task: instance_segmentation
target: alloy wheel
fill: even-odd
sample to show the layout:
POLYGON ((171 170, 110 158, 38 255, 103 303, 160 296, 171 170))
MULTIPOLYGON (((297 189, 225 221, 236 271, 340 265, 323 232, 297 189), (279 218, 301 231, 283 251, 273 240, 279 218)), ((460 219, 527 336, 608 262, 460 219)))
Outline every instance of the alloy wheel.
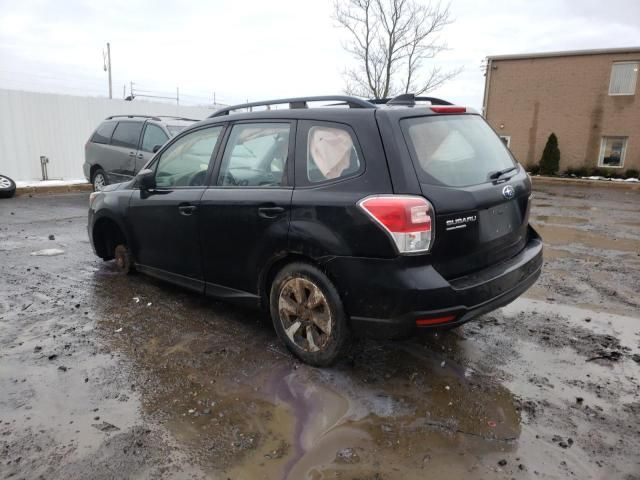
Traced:
POLYGON ((288 280, 281 288, 278 303, 279 316, 285 333, 292 342, 301 349, 307 352, 316 352, 322 350, 330 340, 332 329, 332 320, 330 307, 324 293, 312 282, 304 278, 295 277, 288 280))
POLYGON ((97 191, 102 191, 105 186, 106 186, 106 182, 103 174, 99 173, 95 175, 94 180, 94 190, 97 191))

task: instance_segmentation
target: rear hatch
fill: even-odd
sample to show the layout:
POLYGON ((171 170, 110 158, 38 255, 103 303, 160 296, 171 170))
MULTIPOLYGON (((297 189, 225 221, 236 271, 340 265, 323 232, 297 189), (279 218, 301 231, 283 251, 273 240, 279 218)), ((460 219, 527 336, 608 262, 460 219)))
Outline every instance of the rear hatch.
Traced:
POLYGON ((400 125, 412 159, 423 195, 432 203, 436 216, 435 241, 432 247, 432 265, 447 279, 455 278, 495 264, 512 257, 526 246, 529 209, 530 181, 525 171, 514 159, 504 144, 482 117, 475 114, 441 114, 400 119, 400 125))

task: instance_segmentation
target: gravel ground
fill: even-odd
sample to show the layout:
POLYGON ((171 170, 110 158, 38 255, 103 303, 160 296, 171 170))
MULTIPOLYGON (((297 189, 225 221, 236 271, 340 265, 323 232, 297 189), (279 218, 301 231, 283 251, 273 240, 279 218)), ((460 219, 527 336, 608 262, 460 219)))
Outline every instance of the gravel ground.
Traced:
POLYGON ((0 478, 93 479, 129 478, 328 479, 519 478, 640 479, 640 211, 640 190, 559 185, 537 187, 531 219, 545 240, 545 268, 539 282, 522 298, 455 331, 399 342, 360 341, 336 368, 320 370, 297 363, 283 349, 263 314, 207 299, 141 275, 122 277, 93 254, 86 235, 87 194, 22 197, 0 201, 0 478))

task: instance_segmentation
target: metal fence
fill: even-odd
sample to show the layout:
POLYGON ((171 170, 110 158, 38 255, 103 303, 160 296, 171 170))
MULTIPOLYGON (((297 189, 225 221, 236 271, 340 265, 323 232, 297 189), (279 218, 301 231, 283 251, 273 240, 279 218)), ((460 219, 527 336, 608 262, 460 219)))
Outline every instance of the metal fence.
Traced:
POLYGON ((173 104, 137 100, 128 101, 94 97, 87 97, 0 89, 0 173, 7 175, 18 181, 32 181, 42 179, 41 156, 48 157, 47 171, 49 179, 72 180, 83 178, 84 146, 93 131, 102 120, 111 115, 121 114, 172 115, 201 119, 211 114, 214 108, 180 106, 173 104))

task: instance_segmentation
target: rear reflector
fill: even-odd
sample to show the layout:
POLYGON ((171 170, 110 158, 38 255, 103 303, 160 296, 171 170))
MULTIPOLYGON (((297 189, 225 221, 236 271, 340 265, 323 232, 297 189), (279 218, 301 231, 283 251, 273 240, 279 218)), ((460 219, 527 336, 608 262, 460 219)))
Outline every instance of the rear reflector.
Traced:
POLYGON ((420 319, 416 320, 416 326, 428 326, 440 324, 449 322, 455 318, 454 314, 448 316, 425 319, 420 319))
POLYGON ((418 196, 382 195, 367 197, 359 202, 358 206, 387 232, 393 240, 399 253, 416 253, 429 251, 434 239, 432 228, 433 207, 425 198, 418 196))
POLYGON ((465 113, 466 111, 466 107, 454 106, 434 106, 430 107, 433 112, 438 113, 465 113))

